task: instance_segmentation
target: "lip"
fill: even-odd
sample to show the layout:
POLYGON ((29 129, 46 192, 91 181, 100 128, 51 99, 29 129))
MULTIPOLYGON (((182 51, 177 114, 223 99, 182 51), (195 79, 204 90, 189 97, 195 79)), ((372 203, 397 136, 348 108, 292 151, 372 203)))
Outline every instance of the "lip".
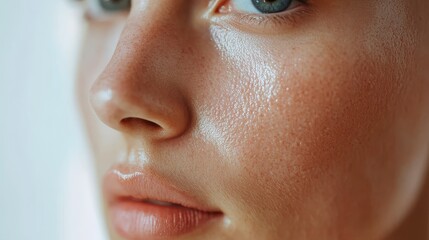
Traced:
POLYGON ((171 239, 192 232, 205 226, 210 222, 222 216, 222 212, 215 208, 207 204, 200 202, 155 173, 149 169, 120 165, 108 171, 104 178, 103 187, 104 194, 108 209, 108 218, 118 234, 127 239, 171 239), (157 201, 172 204, 155 204, 157 201))

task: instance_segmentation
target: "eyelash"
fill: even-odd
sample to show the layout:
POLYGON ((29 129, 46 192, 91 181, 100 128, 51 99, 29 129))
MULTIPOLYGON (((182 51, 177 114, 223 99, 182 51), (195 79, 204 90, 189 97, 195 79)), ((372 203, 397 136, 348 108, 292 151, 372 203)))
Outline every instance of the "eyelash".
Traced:
POLYGON ((232 19, 242 24, 257 26, 265 27, 274 26, 281 26, 286 24, 292 26, 300 22, 300 20, 306 16, 311 14, 311 4, 309 0, 296 0, 302 5, 292 9, 279 13, 267 14, 263 14, 245 13, 235 12, 230 2, 232 0, 220 0, 217 5, 215 13, 220 15, 227 14, 233 14, 232 19), (229 5, 228 12, 232 13, 222 13, 222 9, 227 5, 229 5))

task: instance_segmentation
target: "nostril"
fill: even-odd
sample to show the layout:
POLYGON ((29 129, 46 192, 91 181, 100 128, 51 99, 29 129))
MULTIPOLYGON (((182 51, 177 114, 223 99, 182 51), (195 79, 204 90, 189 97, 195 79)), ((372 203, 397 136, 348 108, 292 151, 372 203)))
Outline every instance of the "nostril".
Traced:
POLYGON ((121 120, 120 123, 123 126, 127 128, 143 128, 156 130, 162 128, 160 125, 154 122, 147 120, 139 118, 135 118, 131 117, 130 118, 126 118, 121 120))

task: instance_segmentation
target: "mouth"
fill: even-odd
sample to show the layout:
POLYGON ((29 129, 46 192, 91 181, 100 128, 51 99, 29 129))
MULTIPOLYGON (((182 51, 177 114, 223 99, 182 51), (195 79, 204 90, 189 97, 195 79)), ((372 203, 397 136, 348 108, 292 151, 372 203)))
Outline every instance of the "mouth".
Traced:
POLYGON ((149 171, 142 169, 130 171, 128 167, 126 172, 118 168, 110 171, 105 176, 103 189, 107 203, 109 221, 115 229, 117 233, 126 239, 170 239, 184 235, 202 228, 222 217, 223 213, 219 210, 207 204, 199 202, 168 182, 149 171))

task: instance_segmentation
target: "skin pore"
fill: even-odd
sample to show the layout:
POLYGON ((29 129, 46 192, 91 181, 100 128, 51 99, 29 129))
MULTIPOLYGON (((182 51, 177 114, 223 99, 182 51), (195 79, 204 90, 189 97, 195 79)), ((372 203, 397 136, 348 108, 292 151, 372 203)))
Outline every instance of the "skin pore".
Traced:
MULTIPOLYGON (((108 17, 89 16, 77 84, 80 103, 94 153, 100 182, 106 171, 116 164, 128 164, 150 169, 199 200, 217 208, 223 213, 222 219, 209 224, 202 230, 185 235, 183 239, 279 239, 358 240, 405 239, 415 233, 417 240, 424 239, 427 216, 425 184, 428 165, 429 129, 429 27, 429 1, 375 0, 311 0, 275 17, 239 13, 233 1, 183 0, 132 0, 131 12, 121 12, 108 17)), ((110 227, 112 239, 123 239, 110 227)))

